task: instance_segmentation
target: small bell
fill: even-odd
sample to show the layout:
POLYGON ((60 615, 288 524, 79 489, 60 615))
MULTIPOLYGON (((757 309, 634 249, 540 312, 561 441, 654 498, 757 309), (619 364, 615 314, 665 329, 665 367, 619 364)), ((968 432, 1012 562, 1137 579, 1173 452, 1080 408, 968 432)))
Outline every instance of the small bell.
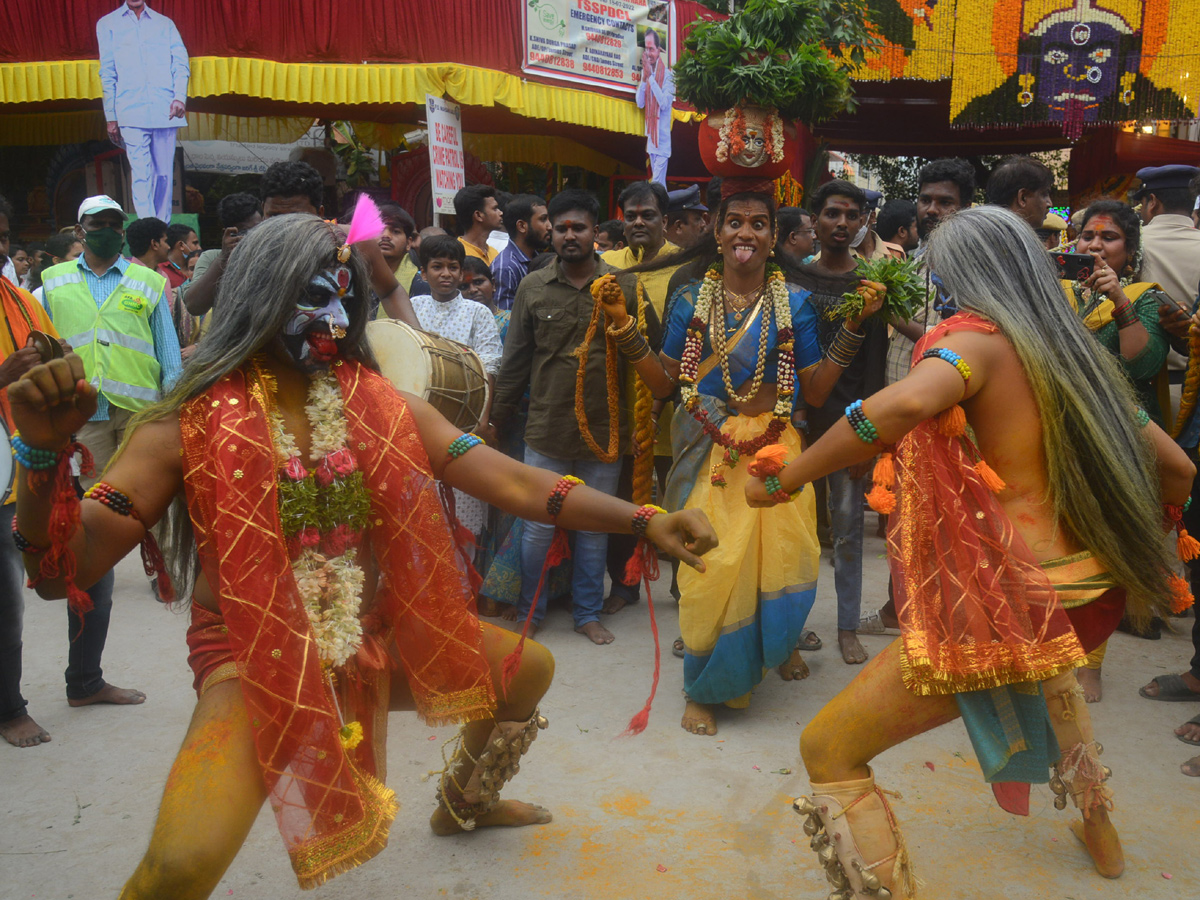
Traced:
POLYGON ((803 830, 806 836, 810 836, 811 837, 817 834, 820 829, 820 822, 815 816, 807 819, 803 825, 803 830))
POLYGON ((820 831, 810 839, 810 847, 814 852, 818 850, 822 847, 828 845, 829 841, 828 835, 824 831, 820 831))
POLYGON ((1106 779, 1113 777, 1112 776, 1112 770, 1106 766, 1102 766, 1102 770, 1106 779))
POLYGON ((1066 808, 1067 800, 1065 795, 1058 795, 1054 801, 1054 807, 1058 810, 1063 810, 1066 808))
POLYGON ((1066 792, 1066 787, 1060 776, 1056 773, 1050 778, 1049 785, 1052 791, 1057 795, 1064 795, 1066 792))
POLYGON ((536 720, 537 728, 543 730, 548 728, 549 723, 547 718, 541 715, 537 715, 536 720))
POLYGON ((803 796, 796 799, 793 804, 793 808, 799 815, 812 815, 816 812, 816 808, 809 797, 803 796))
POLYGON ((834 850, 831 846, 824 846, 817 851, 817 856, 819 861, 823 866, 828 867, 837 860, 836 854, 834 850))
POLYGON ((882 886, 879 878, 875 873, 869 870, 860 868, 860 874, 864 889, 870 892, 877 892, 882 886))
POLYGON ((877 896, 878 900, 891 900, 892 894, 890 890, 885 887, 881 887, 878 889, 877 896))
POLYGON ((1094 741, 1097 756, 1102 755, 1104 751, 1102 744, 1098 741, 1094 741))

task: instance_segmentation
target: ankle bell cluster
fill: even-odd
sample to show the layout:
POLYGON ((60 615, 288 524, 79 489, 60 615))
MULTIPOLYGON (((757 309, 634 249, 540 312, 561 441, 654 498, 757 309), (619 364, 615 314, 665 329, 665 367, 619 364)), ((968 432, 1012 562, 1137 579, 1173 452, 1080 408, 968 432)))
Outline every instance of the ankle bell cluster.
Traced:
POLYGON ((457 736, 458 746, 454 757, 442 771, 437 793, 439 801, 459 826, 468 831, 474 830, 477 818, 494 809, 499 802, 500 790, 520 771, 520 760, 538 736, 538 732, 548 727, 548 720, 536 710, 526 722, 498 722, 490 735, 483 751, 478 758, 472 757, 462 740, 462 732, 457 736), (469 760, 473 765, 465 783, 460 783, 456 775, 462 764, 469 760), (451 783, 454 791, 447 790, 451 783))
POLYGON ((850 866, 853 874, 848 874, 839 855, 839 848, 845 856, 857 857, 851 846, 844 846, 844 839, 850 835, 847 829, 827 828, 827 823, 832 825, 833 819, 828 806, 818 806, 810 797, 799 797, 793 804, 793 809, 804 818, 803 831, 810 839, 810 847, 816 854, 833 889, 827 900, 858 900, 861 896, 874 900, 892 900, 892 892, 882 884, 878 876, 860 858, 850 858, 850 866), (859 885, 857 892, 854 883, 859 885))

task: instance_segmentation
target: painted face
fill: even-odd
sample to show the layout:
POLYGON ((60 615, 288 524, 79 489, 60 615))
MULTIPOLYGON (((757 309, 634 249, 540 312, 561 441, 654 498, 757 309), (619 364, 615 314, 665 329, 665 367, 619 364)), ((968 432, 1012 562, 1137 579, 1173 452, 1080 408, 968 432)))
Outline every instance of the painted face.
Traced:
POLYGON ((741 153, 734 157, 735 163, 748 168, 756 168, 764 164, 766 160, 766 137, 763 125, 756 122, 747 121, 744 147, 741 153))
POLYGON ((1046 29, 1042 38, 1037 66, 1037 99, 1047 106, 1053 119, 1074 118, 1092 122, 1098 118, 1098 106, 1115 94, 1119 84, 1117 51, 1120 35, 1110 24, 1100 21, 1084 22, 1060 22, 1046 29))
POLYGON ((1076 245, 1077 252, 1097 254, 1104 259, 1105 263, 1117 273, 1122 273, 1128 262, 1128 252, 1125 233, 1117 223, 1108 214, 1097 214, 1088 219, 1084 224, 1076 245))
POLYGON ((295 312, 284 327, 283 340, 287 349, 302 369, 309 370, 323 368, 339 354, 338 340, 344 338, 349 324, 349 317, 343 300, 355 297, 350 269, 344 266, 338 266, 333 269, 320 272, 314 277, 297 303, 295 312))

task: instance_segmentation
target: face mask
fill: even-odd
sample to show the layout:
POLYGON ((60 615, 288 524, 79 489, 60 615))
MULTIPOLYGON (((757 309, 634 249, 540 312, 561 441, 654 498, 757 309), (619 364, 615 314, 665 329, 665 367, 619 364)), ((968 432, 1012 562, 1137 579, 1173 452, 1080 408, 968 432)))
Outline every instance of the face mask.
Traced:
POLYGON ((860 228, 850 243, 851 248, 857 248, 862 243, 866 236, 869 228, 865 222, 860 228))
POLYGON ((302 369, 312 370, 325 367, 339 352, 337 341, 344 337, 349 326, 349 315, 343 303, 343 299, 355 297, 350 270, 342 265, 333 270, 320 272, 313 278, 304 296, 297 304, 296 312, 284 327, 283 344, 302 369))
POLYGON ((98 257, 102 259, 109 259, 118 255, 124 244, 124 237, 123 233, 111 227, 108 227, 84 233, 84 241, 87 247, 98 257))

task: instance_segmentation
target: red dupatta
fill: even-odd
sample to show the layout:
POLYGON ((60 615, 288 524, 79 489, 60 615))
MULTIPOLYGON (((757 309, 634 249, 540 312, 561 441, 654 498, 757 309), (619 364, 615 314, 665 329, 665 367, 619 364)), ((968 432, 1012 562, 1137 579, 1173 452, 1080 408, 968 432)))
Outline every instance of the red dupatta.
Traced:
MULTIPOLYGON (((897 501, 888 532, 889 558, 902 633, 901 669, 905 685, 917 694, 948 694, 990 688, 1017 682, 1042 680, 1080 664, 1085 655, 1052 585, 975 464, 982 457, 969 434, 951 437, 940 432, 934 417, 918 426, 899 443, 896 451, 897 501)), ((959 313, 937 326, 916 344, 913 361, 947 335, 958 331, 997 332, 996 325, 969 313, 959 313)))
POLYGON ((276 491, 276 462, 267 414, 274 397, 253 363, 233 373, 180 409, 188 501, 203 570, 216 593, 229 636, 270 802, 301 886, 310 888, 371 858, 384 847, 396 807, 393 794, 381 783, 388 680, 376 637, 393 635, 421 717, 432 724, 483 718, 495 709, 495 697, 470 594, 421 440, 406 404, 386 380, 356 361, 336 360, 335 369, 342 391, 350 445, 372 495, 370 541, 380 574, 374 605, 363 617, 367 638, 355 659, 336 673, 346 724, 357 716, 368 738, 351 750, 338 739, 344 716, 318 660, 316 644, 296 586, 279 519, 276 491))

